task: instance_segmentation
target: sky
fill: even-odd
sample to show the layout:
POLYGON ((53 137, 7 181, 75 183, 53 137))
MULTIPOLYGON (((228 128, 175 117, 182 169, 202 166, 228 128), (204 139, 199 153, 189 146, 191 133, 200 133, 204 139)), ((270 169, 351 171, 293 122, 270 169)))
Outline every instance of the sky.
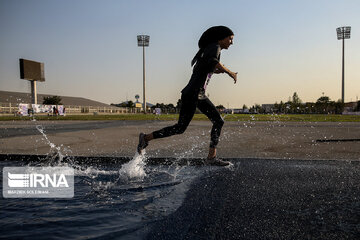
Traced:
POLYGON ((323 95, 329 96, 331 100, 341 99, 342 43, 336 36, 336 27, 352 26, 351 39, 345 40, 345 101, 356 101, 360 94, 360 0, 224 0, 220 1, 202 0, 0 0, 0 90, 22 92, 30 92, 30 82, 19 78, 19 57, 45 63, 45 82, 37 83, 38 93, 87 98, 105 103, 118 103, 128 100, 135 101, 135 94, 142 96, 143 81, 142 76, 142 48, 137 46, 136 35, 145 34, 150 36, 150 46, 145 49, 146 69, 146 92, 147 102, 156 103, 175 104, 180 97, 182 88, 188 83, 192 70, 190 62, 198 49, 197 42, 202 33, 211 26, 226 25, 234 31, 234 44, 227 50, 221 52, 221 62, 231 70, 238 73, 238 81, 236 85, 226 74, 218 74, 213 76, 207 89, 211 101, 215 104, 233 108, 286 101, 296 92, 303 102, 313 102, 323 95))

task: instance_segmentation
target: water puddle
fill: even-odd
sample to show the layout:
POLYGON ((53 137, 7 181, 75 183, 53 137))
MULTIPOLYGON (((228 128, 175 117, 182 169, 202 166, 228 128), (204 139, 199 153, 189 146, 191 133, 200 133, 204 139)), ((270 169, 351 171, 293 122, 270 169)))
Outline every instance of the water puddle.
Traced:
MULTIPOLYGON (((58 230, 57 226, 61 226, 67 232, 57 232, 62 236, 69 239, 88 236, 92 238, 107 238, 107 236, 129 236, 136 238, 143 235, 147 225, 159 220, 172 213, 180 207, 190 186, 195 179, 208 171, 210 167, 201 167, 184 165, 180 166, 177 161, 170 165, 146 165, 147 159, 145 150, 142 154, 135 153, 133 158, 128 162, 124 164, 113 162, 106 162, 102 160, 84 163, 72 156, 71 149, 52 142, 44 127, 36 124, 36 129, 42 136, 44 141, 50 148, 46 157, 34 162, 29 162, 28 166, 64 166, 73 168, 75 173, 75 194, 73 198, 69 199, 1 199, 2 213, 7 216, 7 229, 9 233, 17 233, 11 237, 23 238, 31 236, 36 240, 47 234, 55 234, 58 230), (17 231, 19 219, 21 219, 22 231, 17 231), (14 207, 18 210, 16 215, 11 214, 14 207), (37 221, 31 221, 35 217, 37 221)), ((18 166, 25 166, 23 161, 13 161, 18 166)), ((10 162, 0 162, 0 167, 3 167, 10 162)))

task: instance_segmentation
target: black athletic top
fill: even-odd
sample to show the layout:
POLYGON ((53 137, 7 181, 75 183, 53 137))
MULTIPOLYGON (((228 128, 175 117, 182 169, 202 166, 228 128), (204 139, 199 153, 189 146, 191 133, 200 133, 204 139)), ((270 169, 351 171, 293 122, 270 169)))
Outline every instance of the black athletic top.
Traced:
POLYGON ((213 73, 217 64, 220 60, 220 55, 221 49, 218 43, 214 43, 207 45, 204 50, 202 55, 197 61, 193 69, 193 72, 189 82, 185 88, 180 92, 187 97, 194 97, 198 95, 201 89, 203 89, 206 80, 209 73, 213 73))

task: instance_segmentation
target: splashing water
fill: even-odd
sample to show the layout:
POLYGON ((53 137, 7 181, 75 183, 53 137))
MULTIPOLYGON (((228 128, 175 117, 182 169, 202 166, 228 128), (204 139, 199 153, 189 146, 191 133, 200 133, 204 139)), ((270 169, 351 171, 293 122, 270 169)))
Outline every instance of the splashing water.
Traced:
MULTIPOLYGON (((178 173, 180 174, 188 168, 177 166, 177 161, 174 161, 174 165, 170 169, 154 168, 148 169, 146 166, 146 160, 145 151, 144 149, 140 155, 137 151, 131 161, 122 165, 118 171, 110 170, 101 170, 93 166, 85 166, 77 164, 75 158, 71 156, 71 150, 63 147, 63 145, 58 146, 50 141, 43 126, 37 124, 36 129, 41 133, 46 144, 50 146, 50 150, 45 159, 40 159, 42 160, 35 165, 65 166, 72 167, 75 171, 75 176, 86 176, 92 179, 98 178, 98 176, 102 176, 111 175, 119 177, 114 181, 117 182, 119 181, 124 183, 135 182, 142 182, 146 180, 147 174, 154 175, 154 176, 149 176, 150 178, 156 176, 158 174, 165 174, 172 176, 172 180, 176 181, 178 173)), ((187 156, 185 153, 184 156, 178 156, 179 159, 183 158, 187 156)))
MULTIPOLYGON (((42 159, 42 165, 44 162, 48 165, 65 166, 73 167, 75 171, 75 175, 81 176, 82 175, 88 176, 93 178, 98 176, 100 174, 104 175, 109 174, 113 174, 116 172, 114 171, 107 172, 102 170, 99 170, 91 166, 87 168, 74 163, 71 158, 69 163, 64 163, 64 155, 61 151, 61 146, 57 146, 56 144, 52 143, 46 134, 44 129, 42 125, 37 125, 36 128, 42 135, 46 143, 50 146, 50 150, 45 159, 42 159)), ((123 179, 132 180, 136 179, 141 181, 146 175, 144 168, 146 164, 145 150, 141 154, 137 153, 137 151, 135 155, 131 161, 123 165, 117 173, 121 176, 118 176, 123 179)))
POLYGON ((132 160, 127 163, 122 165, 121 169, 119 171, 120 177, 131 179, 135 179, 134 178, 138 179, 142 179, 146 176, 145 169, 144 171, 146 157, 145 156, 145 150, 142 150, 144 151, 140 154, 136 152, 132 160))
POLYGON ((69 157, 68 153, 72 153, 71 149, 65 148, 61 149, 63 145, 58 146, 50 141, 50 140, 46 134, 44 129, 42 125, 37 125, 36 128, 42 135, 46 143, 50 146, 50 150, 45 159, 41 159, 40 163, 36 163, 36 165, 41 165, 41 166, 45 165, 56 166, 65 166, 73 168, 76 176, 87 176, 92 178, 96 178, 100 174, 105 175, 116 174, 118 171, 108 171, 100 170, 92 166, 85 167, 78 164, 74 163, 74 157, 69 157), (65 157, 67 157, 67 161, 63 161, 65 157))
POLYGON ((59 164, 63 162, 64 156, 61 152, 61 147, 56 145, 50 141, 45 133, 44 128, 40 125, 36 125, 36 129, 41 133, 44 138, 44 139, 49 146, 50 146, 50 150, 48 154, 47 153, 47 157, 45 160, 49 161, 51 163, 55 163, 56 159, 57 160, 57 164, 59 164))

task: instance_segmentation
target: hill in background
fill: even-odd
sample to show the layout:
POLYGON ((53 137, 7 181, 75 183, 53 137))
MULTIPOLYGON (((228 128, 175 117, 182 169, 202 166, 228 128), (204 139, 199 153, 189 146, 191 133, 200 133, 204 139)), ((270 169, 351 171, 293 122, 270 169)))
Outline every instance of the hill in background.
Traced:
MULTIPOLYGON (((9 103, 13 104, 22 103, 31 103, 31 94, 29 93, 14 92, 6 91, 0 91, 0 103, 9 103)), ((110 107, 110 105, 96 101, 80 97, 79 97, 60 96, 62 100, 62 104, 64 105, 87 106, 106 107, 110 107)), ((47 94, 39 94, 37 95, 38 99, 38 104, 42 104, 44 96, 45 97, 53 96, 55 95, 47 94)))

